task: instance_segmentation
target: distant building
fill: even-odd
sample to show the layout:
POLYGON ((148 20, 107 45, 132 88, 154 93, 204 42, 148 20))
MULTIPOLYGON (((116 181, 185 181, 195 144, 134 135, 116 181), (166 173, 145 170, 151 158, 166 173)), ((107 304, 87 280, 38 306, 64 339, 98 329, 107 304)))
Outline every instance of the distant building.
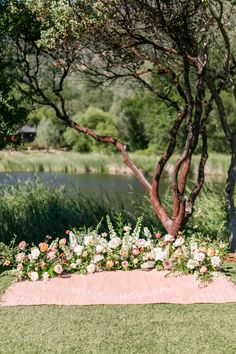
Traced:
POLYGON ((21 141, 26 142, 33 142, 36 136, 36 128, 28 125, 23 125, 18 131, 16 135, 20 138, 21 141))

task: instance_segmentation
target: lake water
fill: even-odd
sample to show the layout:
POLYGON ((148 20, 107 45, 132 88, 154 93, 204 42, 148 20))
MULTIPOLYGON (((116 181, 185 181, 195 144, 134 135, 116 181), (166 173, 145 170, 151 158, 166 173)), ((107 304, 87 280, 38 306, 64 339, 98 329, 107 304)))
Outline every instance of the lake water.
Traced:
MULTIPOLYGON (((58 187, 63 186, 67 189, 76 189, 81 190, 83 194, 100 195, 104 192, 109 195, 119 195, 123 197, 130 192, 134 192, 138 195, 143 195, 146 191, 134 176, 122 175, 89 174, 74 174, 52 173, 43 173, 0 173, 0 185, 12 184, 12 185, 29 181, 38 180, 48 185, 58 187)), ((207 177, 207 182, 205 183, 213 182, 219 190, 223 190, 225 179, 224 177, 207 177)), ((163 196, 167 190, 169 184, 167 178, 161 181, 160 192, 163 196)))

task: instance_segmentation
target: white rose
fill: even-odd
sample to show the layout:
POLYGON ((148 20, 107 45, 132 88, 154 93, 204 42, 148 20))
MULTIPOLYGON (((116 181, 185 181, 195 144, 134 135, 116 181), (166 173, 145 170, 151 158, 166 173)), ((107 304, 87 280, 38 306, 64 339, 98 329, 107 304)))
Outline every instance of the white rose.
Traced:
POLYGON ((87 273, 94 273, 96 269, 94 264, 90 264, 86 267, 87 273))
POLYGON ((163 252, 163 249, 159 247, 153 249, 154 255, 155 260, 158 261, 158 260, 162 261, 168 258, 167 252, 165 249, 163 252))
POLYGON ((104 246, 102 245, 97 245, 96 248, 96 252, 98 253, 102 253, 104 250, 104 246))
POLYGON ((196 268, 198 265, 199 267, 199 265, 198 261, 192 259, 189 259, 188 263, 187 261, 187 268, 192 269, 196 268))
POLYGON ((194 256, 194 260, 199 261, 197 262, 202 262, 204 260, 205 256, 205 254, 201 252, 196 252, 194 256))
POLYGON ((77 245, 76 247, 75 245, 74 252, 75 253, 79 256, 82 254, 84 247, 80 245, 77 245))
POLYGON ((154 268, 155 264, 155 262, 149 261, 147 262, 146 262, 142 264, 141 265, 141 269, 149 269, 154 268))
POLYGON ((144 239, 138 239, 136 242, 136 246, 139 247, 144 247, 144 246, 146 242, 144 239))
POLYGON ((94 237, 91 235, 87 236, 84 238, 84 243, 86 246, 91 245, 95 244, 94 243, 94 237))
POLYGON ((115 237, 109 241, 108 246, 109 248, 114 249, 118 247, 121 243, 121 239, 119 237, 115 237))
POLYGON ((49 276, 48 272, 44 272, 42 276, 44 280, 48 280, 49 276))
POLYGON ((76 265, 79 266, 81 263, 81 259, 77 259, 76 261, 76 265))
POLYGON ((183 237, 180 237, 176 239, 174 243, 175 248, 176 247, 179 247, 183 245, 185 241, 183 237))
POLYGON ((174 239, 172 235, 168 234, 167 233, 164 237, 164 241, 173 241, 174 239))
POLYGON ((77 266, 76 263, 71 263, 70 266, 71 269, 76 269, 77 266))
POLYGON ((214 256, 211 258, 211 262, 214 267, 220 267, 221 263, 221 261, 220 257, 216 256, 214 256))
POLYGON ((151 240, 147 240, 146 242, 145 240, 144 247, 146 247, 146 248, 151 246, 151 240))
POLYGON ((33 281, 37 281, 39 278, 38 273, 33 271, 34 272, 31 272, 28 274, 30 279, 33 281))
POLYGON ((40 254, 40 250, 36 247, 31 249, 31 253, 32 259, 36 259, 34 260, 38 259, 38 258, 40 254))
POLYGON ((124 228, 123 228, 125 232, 129 232, 131 229, 131 227, 129 226, 124 226, 124 228))
POLYGON ((105 258, 101 255, 95 255, 93 262, 96 263, 104 259, 105 258))

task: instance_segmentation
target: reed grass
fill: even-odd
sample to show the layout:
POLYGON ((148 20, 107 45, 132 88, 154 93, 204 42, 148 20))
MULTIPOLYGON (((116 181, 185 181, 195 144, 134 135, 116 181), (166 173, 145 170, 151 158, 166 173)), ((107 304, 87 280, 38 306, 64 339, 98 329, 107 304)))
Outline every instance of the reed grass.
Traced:
MULTIPOLYGON (((43 240, 47 234, 53 237, 63 236, 66 229, 73 227, 79 228, 83 226, 90 227, 95 227, 108 213, 114 223, 118 213, 122 213, 126 223, 134 224, 139 216, 144 216, 143 224, 155 230, 164 231, 159 221, 153 211, 147 196, 137 196, 132 192, 124 197, 116 195, 110 196, 104 193, 100 193, 99 196, 85 196, 82 192, 75 188, 68 190, 62 188, 47 186, 37 180, 23 183, 18 185, 1 187, 0 192, 0 241, 7 243, 16 235, 17 241, 24 240, 37 243, 43 240)), ((221 195, 212 188, 207 187, 201 195, 196 204, 196 213, 185 228, 190 232, 199 232, 208 235, 212 238, 218 237, 223 238, 227 236, 227 228, 223 206, 223 200, 221 195)), ((170 197, 166 196, 166 203, 167 208, 171 208, 170 197)), ((105 220, 103 226, 105 230, 105 220)))
MULTIPOLYGON (((128 174, 132 172, 124 165, 121 156, 117 154, 112 154, 108 155, 95 153, 83 154, 74 152, 56 151, 0 151, 0 172, 52 172, 75 173, 93 173, 128 174)), ((225 176, 230 162, 230 156, 221 154, 213 154, 210 155, 206 168, 206 175, 225 176)), ((151 175, 160 156, 150 155, 149 156, 132 153, 130 155, 135 164, 147 175, 151 175)), ((198 173, 198 164, 200 156, 197 155, 193 157, 193 163, 191 167, 192 176, 198 173)), ((173 166, 178 157, 174 155, 170 160, 166 168, 166 175, 171 174, 173 170, 173 166)))

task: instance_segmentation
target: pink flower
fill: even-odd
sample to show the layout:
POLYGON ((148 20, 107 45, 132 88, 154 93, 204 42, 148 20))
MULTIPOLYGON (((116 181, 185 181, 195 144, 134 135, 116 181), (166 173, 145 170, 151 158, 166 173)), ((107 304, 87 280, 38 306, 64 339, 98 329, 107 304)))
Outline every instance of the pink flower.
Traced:
POLYGON ((138 248, 133 248, 132 253, 132 254, 136 256, 140 254, 140 252, 138 248))
POLYGON ((128 261, 123 261, 122 264, 123 268, 127 268, 128 266, 128 261))
POLYGON ((16 260, 17 262, 21 262, 24 261, 25 257, 25 254, 22 252, 16 255, 16 260))
POLYGON ((62 238, 61 240, 60 238, 59 245, 62 246, 66 245, 67 240, 65 239, 67 238, 62 238))
POLYGON ((55 253, 52 249, 49 253, 48 251, 47 257, 48 259, 53 260, 56 256, 55 257, 55 253))
POLYGON ((172 265, 170 260, 165 260, 162 262, 164 269, 168 270, 172 268, 171 267, 172 265))
POLYGON ((157 232, 157 234, 156 232, 154 236, 158 239, 161 237, 161 233, 159 232, 157 232))
POLYGON ((199 271, 201 271, 199 272, 203 274, 208 272, 208 268, 206 266, 202 266, 199 271))
POLYGON ((20 250, 24 250, 25 249, 27 245, 25 241, 21 241, 18 246, 18 247, 20 250))
POLYGON ((58 264, 54 266, 54 270, 57 274, 61 274, 63 271, 63 269, 61 265, 59 264, 58 264))
POLYGON ((23 269, 23 266, 20 262, 17 266, 17 270, 20 271, 24 270, 23 269))
POLYGON ((71 231, 70 230, 66 230, 65 233, 65 234, 69 235, 71 231))

